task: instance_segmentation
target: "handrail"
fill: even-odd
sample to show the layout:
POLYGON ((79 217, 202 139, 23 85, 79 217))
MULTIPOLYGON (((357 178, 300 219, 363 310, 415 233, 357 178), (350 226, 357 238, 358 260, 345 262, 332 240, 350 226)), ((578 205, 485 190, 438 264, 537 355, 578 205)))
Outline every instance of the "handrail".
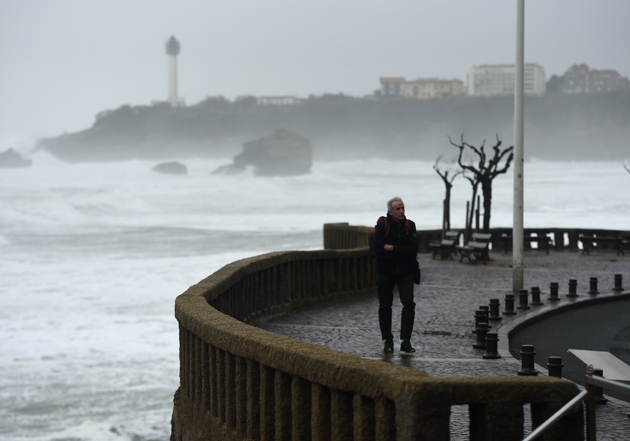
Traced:
POLYGON ((630 392, 630 386, 622 383, 593 375, 593 366, 589 365, 587 369, 587 374, 585 379, 586 389, 581 392, 559 410, 542 424, 529 434, 523 441, 532 441, 536 439, 541 435, 553 424, 565 415, 573 410, 576 405, 586 401, 586 410, 587 416, 586 420, 587 430, 587 441, 596 441, 596 402, 597 388, 605 388, 617 392, 630 392))
POLYGON ((570 401, 560 409, 556 413, 528 435, 523 441, 532 441, 538 438, 549 427, 565 415, 573 411, 575 406, 582 403, 587 396, 588 392, 584 390, 577 395, 570 401))
MULTIPOLYGON (((587 441, 596 441, 596 402, 597 388, 605 388, 617 392, 630 392, 630 386, 624 384, 617 381, 610 380, 605 378, 593 375, 593 366, 589 365, 587 369, 587 373, 585 381, 586 385, 586 391, 588 392, 586 404, 587 441)), ((622 400, 627 402, 627 400, 622 400)))

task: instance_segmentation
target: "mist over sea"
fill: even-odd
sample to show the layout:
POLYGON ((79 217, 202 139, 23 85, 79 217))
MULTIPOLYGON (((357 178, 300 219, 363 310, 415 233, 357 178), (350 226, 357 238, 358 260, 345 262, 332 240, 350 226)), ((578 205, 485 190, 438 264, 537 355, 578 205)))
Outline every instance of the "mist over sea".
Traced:
MULTIPOLYGON (((33 167, 22 169, 0 169, 0 377, 0 440, 64 441, 132 441, 168 440, 173 395, 178 386, 178 328, 173 312, 175 296, 231 261, 271 251, 321 249, 323 223, 346 222, 356 225, 372 225, 385 211, 385 201, 396 194, 404 199, 408 215, 421 229, 440 228, 444 184, 428 162, 396 162, 373 159, 314 163, 311 174, 297 177, 255 177, 251 171, 228 177, 209 173, 230 160, 182 160, 188 168, 187 176, 162 175, 151 170, 156 161, 67 164, 42 151, 31 155, 33 167)), ((525 164, 525 227, 566 227, 630 229, 630 174, 617 162, 547 162, 532 160, 525 164)), ((495 179, 491 226, 495 227, 512 225, 512 171, 495 179)), ((470 184, 460 176, 453 182, 452 227, 463 228, 466 201, 470 196, 470 184)))

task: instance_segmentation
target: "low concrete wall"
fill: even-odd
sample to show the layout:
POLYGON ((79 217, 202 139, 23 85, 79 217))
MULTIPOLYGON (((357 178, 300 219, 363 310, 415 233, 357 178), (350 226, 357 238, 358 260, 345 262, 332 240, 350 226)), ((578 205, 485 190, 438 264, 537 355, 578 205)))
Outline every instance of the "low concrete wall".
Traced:
MULTIPOLYGON (((176 299, 175 312, 180 331, 180 387, 175 395, 171 439, 175 441, 211 440, 314 440, 371 440, 375 441, 450 440, 451 405, 468 405, 471 440, 519 440, 523 439, 524 405, 531 405, 532 426, 536 426, 576 395, 578 390, 574 383, 550 377, 434 378, 420 371, 341 353, 262 330, 248 324, 258 318, 280 313, 315 302, 374 292, 376 282, 372 254, 366 246, 358 249, 272 253, 232 263, 190 288, 176 299)), ((583 418, 580 410, 563 419, 541 439, 558 441, 583 439, 583 418)))
MULTIPOLYGON (((550 228, 526 228, 524 232, 524 251, 536 250, 536 242, 526 240, 530 236, 535 236, 547 235, 553 239, 553 244, 548 248, 558 251, 577 251, 581 249, 579 238, 580 234, 589 234, 594 232, 603 236, 611 236, 617 234, 625 238, 630 238, 630 231, 596 230, 588 229, 550 228)), ((361 226, 351 226, 346 223, 324 224, 324 249, 346 249, 362 247, 368 247, 368 240, 371 227, 361 226)), ((419 253, 431 252, 430 241, 439 241, 442 237, 442 230, 424 230, 418 231, 419 253)), ((504 244, 502 237, 504 233, 511 236, 512 232, 511 228, 493 228, 488 231, 492 234, 492 250, 496 252, 503 252, 504 244)), ((610 243, 603 242, 599 244, 595 243, 591 248, 591 251, 608 251, 617 252, 615 246, 610 243)), ((511 238, 508 242, 508 251, 512 248, 511 238)), ((544 249, 544 244, 537 247, 544 249)))

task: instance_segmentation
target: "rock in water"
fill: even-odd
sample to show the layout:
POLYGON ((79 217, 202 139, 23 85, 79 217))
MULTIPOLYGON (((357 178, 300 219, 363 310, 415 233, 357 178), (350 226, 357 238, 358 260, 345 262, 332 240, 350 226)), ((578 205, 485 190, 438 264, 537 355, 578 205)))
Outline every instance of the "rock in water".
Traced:
POLYGON ((168 174, 183 175, 187 174, 187 168, 185 165, 178 162, 173 161, 171 162, 167 162, 156 165, 152 170, 162 173, 168 174))
POLYGON ((286 176, 308 174, 312 165, 312 145, 309 140, 285 129, 278 129, 272 134, 243 144, 243 151, 235 157, 232 164, 221 167, 212 173, 233 173, 241 171, 250 165, 254 167, 254 174, 264 176, 286 176))
POLYGON ((22 158, 21 155, 16 152, 11 148, 10 148, 0 154, 0 168, 21 168, 28 167, 32 165, 32 160, 22 158))

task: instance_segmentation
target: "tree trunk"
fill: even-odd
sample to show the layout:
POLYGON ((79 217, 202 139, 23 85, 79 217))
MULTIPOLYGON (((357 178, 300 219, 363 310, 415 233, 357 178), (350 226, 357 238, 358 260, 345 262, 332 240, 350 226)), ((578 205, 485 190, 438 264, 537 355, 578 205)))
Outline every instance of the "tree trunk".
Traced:
POLYGON ((445 222, 447 232, 451 228, 450 223, 450 208, 451 192, 451 188, 447 187, 446 191, 445 204, 444 211, 445 209, 445 222))
POLYGON ((492 196, 492 181, 493 180, 489 179, 482 182, 483 206, 484 206, 483 223, 483 231, 487 233, 490 227, 491 210, 492 196))
POLYGON ((474 216, 475 208, 475 203, 478 187, 477 185, 473 185, 473 191, 470 205, 470 209, 466 227, 466 240, 470 240, 472 233, 474 216))

